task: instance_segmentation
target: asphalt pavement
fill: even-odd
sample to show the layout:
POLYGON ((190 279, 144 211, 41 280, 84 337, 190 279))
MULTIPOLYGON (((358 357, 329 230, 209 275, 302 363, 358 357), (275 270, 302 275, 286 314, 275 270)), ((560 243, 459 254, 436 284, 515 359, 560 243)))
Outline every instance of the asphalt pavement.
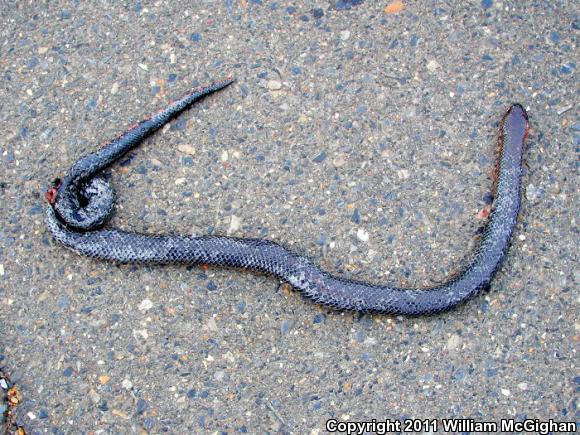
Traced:
POLYGON ((0 11, 0 193, 0 388, 6 399, 0 406, 8 432, 23 428, 28 434, 201 433, 326 433, 326 422, 391 421, 472 418, 478 421, 577 421, 578 374, 578 152, 580 141, 577 70, 580 17, 576 1, 478 1, 459 2, 201 0, 193 2, 3 2, 0 11), (498 122, 511 103, 521 102, 530 116, 522 208, 508 257, 487 292, 447 313, 420 319, 336 312, 310 302, 273 277, 235 270, 202 267, 118 265, 79 257, 53 241, 44 223, 44 192, 54 178, 63 176, 76 160, 193 87, 232 75, 236 83, 200 102, 106 171, 117 191, 116 213, 109 226, 149 233, 218 234, 271 239, 309 257, 326 270, 350 278, 408 286, 431 286, 462 267, 475 245, 490 201, 498 122))

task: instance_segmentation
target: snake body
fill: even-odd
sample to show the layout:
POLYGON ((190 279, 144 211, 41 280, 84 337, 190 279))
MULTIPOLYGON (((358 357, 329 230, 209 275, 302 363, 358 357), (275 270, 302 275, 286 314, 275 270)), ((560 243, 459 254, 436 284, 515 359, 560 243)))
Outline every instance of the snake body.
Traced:
POLYGON ((389 285, 380 285, 346 279, 332 275, 318 268, 314 263, 276 243, 268 240, 218 236, 152 235, 102 228, 113 211, 114 191, 108 182, 98 176, 99 172, 202 97, 228 86, 234 80, 225 80, 195 90, 130 129, 99 150, 78 160, 63 180, 55 183, 46 194, 49 205, 46 211, 46 222, 54 238, 65 246, 82 255, 121 263, 180 264, 202 264, 249 269, 277 276, 316 302, 334 309, 415 316, 433 314, 447 310, 469 299, 479 291, 488 287, 507 252, 520 207, 520 190, 523 156, 528 128, 528 116, 520 104, 513 104, 501 119, 494 196, 489 218, 478 246, 464 269, 441 284, 427 288, 399 288, 389 285))

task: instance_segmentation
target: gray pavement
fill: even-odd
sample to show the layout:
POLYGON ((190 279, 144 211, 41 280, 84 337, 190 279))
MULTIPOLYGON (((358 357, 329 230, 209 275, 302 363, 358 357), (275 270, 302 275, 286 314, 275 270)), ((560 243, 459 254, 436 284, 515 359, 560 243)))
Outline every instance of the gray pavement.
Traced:
POLYGON ((348 9, 348 2, 235 0, 179 2, 3 2, 0 8, 1 123, 0 154, 0 368, 18 390, 18 404, 11 407, 11 430, 21 426, 28 433, 324 433, 327 419, 346 421, 442 418, 576 420, 580 378, 576 364, 579 335, 577 278, 579 113, 577 107, 580 16, 576 2, 517 1, 405 2, 402 12, 386 13, 387 2, 368 1, 348 9), (509 256, 489 291, 450 313, 413 319, 334 312, 309 302, 271 277, 216 268, 120 266, 79 257, 53 242, 43 222, 43 192, 54 177, 62 176, 74 161, 192 87, 232 74, 237 83, 200 103, 109 170, 119 198, 113 226, 144 232, 208 233, 270 238, 310 257, 327 270, 353 278, 412 286, 436 283, 460 267, 474 245, 491 188, 497 123, 512 101, 527 107, 531 119, 523 206, 509 256))

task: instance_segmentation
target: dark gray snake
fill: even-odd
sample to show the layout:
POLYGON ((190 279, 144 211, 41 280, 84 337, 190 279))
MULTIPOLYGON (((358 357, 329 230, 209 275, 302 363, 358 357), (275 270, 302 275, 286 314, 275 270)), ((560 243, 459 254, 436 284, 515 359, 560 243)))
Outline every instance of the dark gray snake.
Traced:
POLYGON ((234 80, 227 80, 194 90, 165 109, 134 126, 101 149, 82 158, 76 162, 62 181, 58 180, 45 194, 50 205, 46 211, 46 221, 51 233, 57 241, 81 255, 123 263, 181 264, 202 264, 249 269, 274 275, 284 280, 316 302, 336 309, 369 312, 409 315, 427 315, 447 310, 465 301, 481 290, 487 288, 506 254, 515 225, 520 205, 520 189, 523 155, 528 128, 528 116, 520 104, 512 105, 502 119, 500 126, 494 197, 488 221, 478 246, 465 268, 442 284, 427 288, 399 288, 387 285, 377 285, 335 277, 321 270, 310 261, 271 241, 220 236, 147 235, 113 229, 102 229, 113 210, 114 190, 98 173, 202 97, 228 86, 234 80))

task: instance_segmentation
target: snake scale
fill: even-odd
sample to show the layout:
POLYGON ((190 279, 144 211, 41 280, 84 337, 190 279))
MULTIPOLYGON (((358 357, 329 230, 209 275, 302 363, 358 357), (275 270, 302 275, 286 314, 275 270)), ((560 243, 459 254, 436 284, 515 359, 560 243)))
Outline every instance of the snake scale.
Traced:
POLYGON ((99 176, 99 172, 200 99, 231 84, 234 80, 229 79, 193 90, 161 111, 145 119, 103 147, 77 161, 62 181, 57 179, 45 195, 49 205, 46 210, 46 223, 54 238, 65 246, 82 255, 121 263, 180 264, 202 264, 249 269, 277 276, 319 304, 342 310, 415 316, 434 314, 457 306, 488 286, 506 255, 520 207, 520 190, 523 156, 529 124, 526 112, 520 104, 514 104, 508 109, 500 123, 494 194, 491 210, 485 229, 476 249, 461 272, 450 277, 444 283, 427 288, 400 288, 389 285, 380 285, 346 279, 332 275, 322 270, 309 260, 269 240, 208 235, 200 236, 174 235, 150 235, 105 228, 114 206, 114 192, 109 183, 99 176))

